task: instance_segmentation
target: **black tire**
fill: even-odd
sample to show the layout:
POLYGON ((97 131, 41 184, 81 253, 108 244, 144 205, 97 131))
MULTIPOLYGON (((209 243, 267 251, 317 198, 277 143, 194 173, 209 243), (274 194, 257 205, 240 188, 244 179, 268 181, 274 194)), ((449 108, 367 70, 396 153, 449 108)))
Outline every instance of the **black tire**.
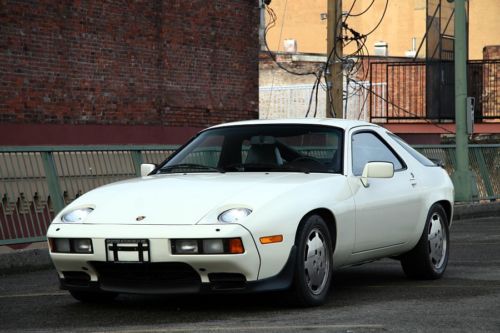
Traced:
POLYGON ((332 253, 332 244, 330 232, 325 222, 321 216, 317 215, 309 215, 300 226, 296 236, 297 258, 295 267, 293 284, 290 293, 293 303, 300 306, 315 306, 323 304, 326 300, 330 287, 332 276, 332 268, 333 264, 332 253), (314 253, 310 252, 312 245, 317 247, 314 253))
POLYGON ((109 302, 115 299, 118 295, 117 293, 107 292, 79 291, 81 290, 69 290, 69 291, 72 296, 72 297, 81 302, 88 303, 102 303, 109 302))
POLYGON ((429 280, 441 278, 445 272, 448 261, 450 244, 449 239, 448 219, 445 211, 442 206, 438 204, 434 204, 430 209, 427 217, 424 229, 418 243, 412 250, 401 257, 401 265, 407 277, 417 279, 429 280))

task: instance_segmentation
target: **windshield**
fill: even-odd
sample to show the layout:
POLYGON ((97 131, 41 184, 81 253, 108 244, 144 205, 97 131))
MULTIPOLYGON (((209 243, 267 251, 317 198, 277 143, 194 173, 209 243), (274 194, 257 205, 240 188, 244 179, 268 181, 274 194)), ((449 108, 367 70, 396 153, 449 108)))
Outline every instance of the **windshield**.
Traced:
POLYGON ((272 172, 342 173, 343 167, 342 157, 343 133, 341 129, 329 126, 284 124, 278 125, 256 125, 223 127, 207 130, 201 133, 161 165, 156 173, 219 172, 253 172, 257 171, 272 172))

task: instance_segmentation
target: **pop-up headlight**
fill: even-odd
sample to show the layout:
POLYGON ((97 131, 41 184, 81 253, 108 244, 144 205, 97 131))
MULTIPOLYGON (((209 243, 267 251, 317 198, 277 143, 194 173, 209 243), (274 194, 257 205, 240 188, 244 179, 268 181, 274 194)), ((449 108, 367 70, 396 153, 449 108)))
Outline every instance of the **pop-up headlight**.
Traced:
POLYGON ((64 214, 60 217, 63 222, 75 223, 76 222, 82 222, 93 210, 93 208, 87 207, 88 208, 84 208, 76 209, 74 210, 64 214))
POLYGON ((221 222, 228 223, 234 223, 239 221, 251 214, 252 210, 251 210, 247 208, 233 208, 228 210, 227 210, 222 213, 218 216, 218 220, 221 222))

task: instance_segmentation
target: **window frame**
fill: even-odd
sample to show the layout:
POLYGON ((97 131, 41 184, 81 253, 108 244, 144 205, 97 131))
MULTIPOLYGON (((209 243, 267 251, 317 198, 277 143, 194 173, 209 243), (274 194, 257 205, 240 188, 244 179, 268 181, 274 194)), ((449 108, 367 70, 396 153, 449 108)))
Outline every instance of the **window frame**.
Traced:
POLYGON ((208 131, 229 128, 240 128, 260 126, 298 126, 296 127, 307 126, 331 129, 338 131, 338 137, 339 141, 338 150, 339 157, 341 160, 341 164, 339 172, 314 172, 316 173, 320 173, 336 175, 345 175, 347 169, 346 162, 346 157, 345 153, 346 149, 347 130, 341 127, 322 124, 293 123, 265 123, 263 124, 255 124, 233 125, 230 124, 206 128, 197 133, 178 148, 164 160, 156 166, 152 173, 155 174, 189 145, 201 135, 208 131))
MULTIPOLYGON (((408 166, 404 159, 400 156, 397 152, 380 134, 375 131, 371 129, 362 129, 355 131, 351 134, 350 141, 351 165, 351 173, 357 177, 361 176, 354 173, 354 154, 353 150, 354 146, 353 141, 355 135, 360 134, 366 133, 373 134, 396 158, 402 166, 400 169, 394 169, 394 173, 408 170, 408 166)), ((375 160, 370 162, 390 162, 386 161, 375 160)))

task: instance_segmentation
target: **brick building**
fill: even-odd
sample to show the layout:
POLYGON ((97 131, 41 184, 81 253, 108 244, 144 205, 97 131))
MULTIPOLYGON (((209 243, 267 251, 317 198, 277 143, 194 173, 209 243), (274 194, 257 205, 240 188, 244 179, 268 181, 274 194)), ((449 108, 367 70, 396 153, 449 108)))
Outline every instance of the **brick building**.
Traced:
POLYGON ((258 2, 254 0, 217 0, 121 1, 117 0, 97 1, 57 1, 43 0, 30 2, 14 0, 0 3, 0 145, 81 144, 116 144, 179 143, 203 127, 227 121, 256 118, 258 113, 258 27, 259 23, 258 2))

